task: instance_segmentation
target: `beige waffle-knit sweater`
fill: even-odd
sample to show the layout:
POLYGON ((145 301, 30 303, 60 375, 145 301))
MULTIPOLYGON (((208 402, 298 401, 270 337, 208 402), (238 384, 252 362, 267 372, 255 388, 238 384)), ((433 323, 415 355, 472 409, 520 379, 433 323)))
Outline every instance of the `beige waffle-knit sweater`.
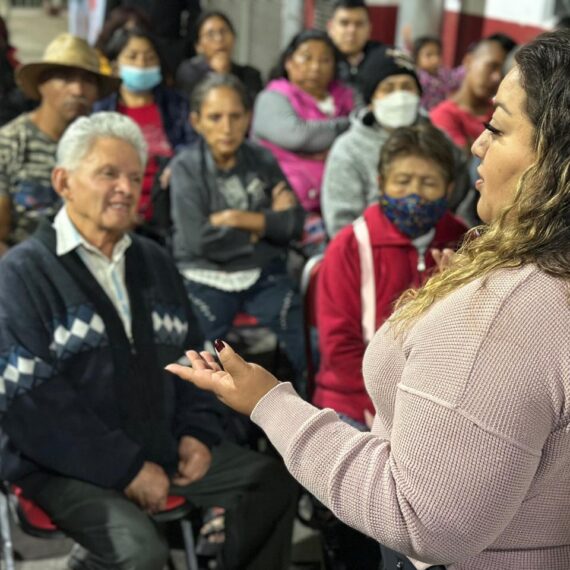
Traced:
POLYGON ((520 269, 496 271, 484 284, 478 279, 435 304, 401 339, 386 324, 379 330, 367 350, 363 365, 366 384, 378 413, 371 433, 361 433, 340 421, 332 410, 318 410, 298 397, 288 382, 278 385, 259 402, 251 418, 264 429, 296 478, 334 511, 339 518, 391 548, 426 563, 447 565, 454 570, 570 570, 570 306, 568 285, 539 271, 532 265, 520 269))

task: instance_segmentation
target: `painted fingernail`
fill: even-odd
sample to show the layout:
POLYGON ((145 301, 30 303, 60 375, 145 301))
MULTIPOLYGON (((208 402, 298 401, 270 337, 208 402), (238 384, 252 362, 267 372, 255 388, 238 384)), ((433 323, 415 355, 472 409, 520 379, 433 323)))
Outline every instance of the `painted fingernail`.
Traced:
POLYGON ((223 341, 219 339, 215 339, 214 342, 214 346, 217 352, 220 353, 225 347, 224 343, 223 341))

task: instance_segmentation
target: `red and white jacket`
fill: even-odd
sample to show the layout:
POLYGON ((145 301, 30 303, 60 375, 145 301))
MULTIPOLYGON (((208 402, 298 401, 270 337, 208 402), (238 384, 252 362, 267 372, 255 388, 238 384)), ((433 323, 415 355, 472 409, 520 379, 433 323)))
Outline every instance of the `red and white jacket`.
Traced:
POLYGON ((394 303, 407 288, 419 286, 429 275, 435 263, 429 249, 456 248, 466 230, 465 225, 449 212, 436 225, 432 240, 425 243, 423 248, 417 247, 388 220, 376 203, 365 210, 362 217, 340 231, 328 246, 319 274, 317 289, 317 317, 319 337, 320 367, 316 380, 316 389, 313 400, 316 405, 333 409, 363 423, 365 409, 375 412, 365 388, 362 375, 362 361, 366 347, 375 332, 392 313, 394 303))

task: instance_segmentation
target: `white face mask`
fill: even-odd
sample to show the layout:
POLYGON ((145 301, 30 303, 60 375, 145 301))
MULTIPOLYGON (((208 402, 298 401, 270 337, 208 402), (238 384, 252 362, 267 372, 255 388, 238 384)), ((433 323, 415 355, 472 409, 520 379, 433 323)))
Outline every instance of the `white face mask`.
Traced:
POLYGON ((384 97, 373 101, 373 113, 377 121, 383 126, 389 128, 396 128, 412 125, 416 120, 419 108, 420 98, 417 94, 406 91, 396 91, 384 97))

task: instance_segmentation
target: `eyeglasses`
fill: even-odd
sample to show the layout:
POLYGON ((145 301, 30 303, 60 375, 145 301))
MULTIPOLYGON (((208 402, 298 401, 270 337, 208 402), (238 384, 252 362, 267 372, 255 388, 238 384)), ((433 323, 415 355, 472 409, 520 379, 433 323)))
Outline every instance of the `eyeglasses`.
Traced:
POLYGON ((217 30, 209 30, 200 34, 200 39, 207 38, 205 39, 211 40, 220 39, 224 39, 229 36, 232 35, 231 31, 226 28, 222 28, 217 30))
POLYGON ((334 63, 334 59, 330 57, 324 58, 315 58, 310 55, 302 53, 298 53, 293 55, 291 59, 296 63, 300 65, 309 65, 314 63, 318 63, 321 67, 322 66, 330 65, 334 63))

